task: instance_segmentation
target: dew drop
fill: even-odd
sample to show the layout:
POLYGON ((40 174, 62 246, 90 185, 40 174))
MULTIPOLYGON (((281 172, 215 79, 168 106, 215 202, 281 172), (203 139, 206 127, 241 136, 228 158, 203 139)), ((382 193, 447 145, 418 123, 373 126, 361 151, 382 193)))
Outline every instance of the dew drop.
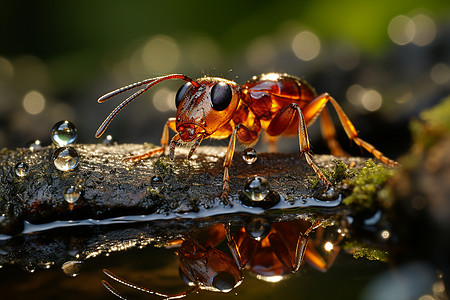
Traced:
POLYGON ((162 178, 158 175, 155 175, 151 177, 151 186, 156 189, 161 189, 163 187, 164 183, 162 178))
POLYGON ((100 142, 104 145, 105 145, 109 146, 114 144, 115 142, 112 136, 113 135, 108 135, 100 142))
POLYGON ((55 124, 52 129, 51 137, 54 144, 59 147, 63 147, 74 143, 76 140, 78 136, 77 130, 74 124, 66 120, 64 121, 60 121, 55 124))
POLYGON ((15 174, 19 177, 25 177, 29 172, 29 165, 24 162, 19 162, 14 166, 15 174))
POLYGON ((61 268, 65 274, 72 277, 76 277, 78 275, 83 264, 83 261, 78 261, 74 260, 72 261, 68 261, 64 263, 61 267, 61 268))
POLYGON ((329 188, 316 195, 316 197, 318 200, 327 201, 331 201, 336 200, 339 196, 339 190, 336 189, 332 187, 329 187, 329 188))
POLYGON ((32 151, 39 149, 43 148, 42 147, 41 141, 37 139, 35 140, 30 142, 26 144, 26 148, 27 148, 32 151))
POLYGON ((70 186, 65 188, 63 192, 63 196, 65 200, 69 203, 74 203, 80 198, 82 190, 81 186, 77 185, 75 186, 70 186))
POLYGON ((259 176, 255 176, 250 178, 245 182, 243 191, 240 193, 239 198, 243 204, 247 206, 260 207, 266 209, 272 207, 277 204, 280 200, 280 195, 275 192, 270 190, 269 182, 266 178, 259 176))
POLYGON ((253 201, 261 201, 269 194, 270 190, 270 186, 268 181, 266 178, 259 176, 255 176, 248 179, 247 180, 244 185, 244 189, 243 191, 248 198, 253 201))
POLYGON ((255 149, 251 148, 248 148, 244 150, 242 155, 243 159, 244 160, 246 164, 253 164, 257 159, 257 153, 255 149))
POLYGON ((70 147, 62 147, 57 149, 54 153, 53 157, 53 161, 56 168, 61 171, 69 171, 74 170, 77 166, 79 161, 79 157, 78 153, 74 148, 70 147))
POLYGON ((271 229, 271 223, 267 220, 264 218, 260 217, 256 217, 246 224, 245 229, 248 235, 258 241, 266 237, 269 233, 271 229))

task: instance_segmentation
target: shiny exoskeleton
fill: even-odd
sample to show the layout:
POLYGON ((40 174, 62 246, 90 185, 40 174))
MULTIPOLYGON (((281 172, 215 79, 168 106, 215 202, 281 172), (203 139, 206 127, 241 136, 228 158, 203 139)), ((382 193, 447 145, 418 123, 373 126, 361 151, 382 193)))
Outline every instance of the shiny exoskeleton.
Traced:
MULTIPOLYGON (((182 292, 174 294, 167 294, 146 288, 126 280, 105 269, 104 273, 112 279, 124 285, 141 291, 150 294, 162 297, 166 299, 175 299, 184 297, 194 292, 201 290, 226 293, 240 285, 243 279, 242 270, 228 254, 213 246, 225 238, 222 224, 218 224, 207 229, 207 241, 203 243, 192 237, 188 237, 172 241, 168 246, 178 245, 179 247, 177 251, 179 263, 179 272, 181 277, 190 287, 186 290, 182 292)), ((113 294, 122 299, 124 298, 113 286, 106 281, 102 281, 103 285, 113 294)))
POLYGON ((224 161, 224 169, 222 198, 228 202, 229 182, 229 169, 233 157, 236 140, 245 145, 252 145, 256 143, 261 132, 265 130, 273 146, 279 135, 298 135, 300 151, 305 157, 307 162, 328 188, 331 184, 316 165, 311 156, 307 128, 321 115, 322 133, 333 155, 345 155, 335 138, 335 129, 325 105, 330 101, 349 139, 368 151, 385 164, 395 166, 396 162, 386 157, 372 145, 359 138, 357 131, 336 100, 327 93, 318 95, 308 83, 296 77, 287 74, 269 73, 253 78, 241 86, 232 81, 215 77, 205 77, 194 80, 184 75, 175 74, 149 79, 120 88, 99 98, 97 102, 103 102, 121 93, 138 87, 142 88, 123 101, 107 118, 97 130, 96 137, 101 136, 117 113, 134 99, 158 83, 171 79, 180 79, 188 82, 178 90, 176 97, 177 114, 175 118, 169 118, 164 127, 161 142, 161 147, 144 154, 132 157, 128 160, 136 161, 164 153, 168 145, 170 150, 170 158, 173 159, 175 147, 181 143, 192 143, 188 157, 189 159, 204 138, 221 139, 231 137, 224 161), (169 143, 168 127, 176 133, 169 143))
POLYGON ((321 221, 313 223, 299 219, 297 220, 276 222, 271 224, 269 222, 265 232, 260 231, 257 237, 246 228, 242 227, 232 234, 230 224, 225 224, 225 232, 229 248, 236 262, 241 268, 245 268, 260 279, 274 282, 282 279, 298 271, 304 261, 307 261, 310 265, 319 270, 324 272, 328 270, 333 263, 340 249, 338 244, 342 238, 334 242, 324 255, 316 250, 323 247, 323 243, 330 242, 322 239, 320 234, 325 228, 321 227, 321 221), (317 233, 311 244, 310 233, 314 230, 318 231, 320 237, 317 240, 317 233))

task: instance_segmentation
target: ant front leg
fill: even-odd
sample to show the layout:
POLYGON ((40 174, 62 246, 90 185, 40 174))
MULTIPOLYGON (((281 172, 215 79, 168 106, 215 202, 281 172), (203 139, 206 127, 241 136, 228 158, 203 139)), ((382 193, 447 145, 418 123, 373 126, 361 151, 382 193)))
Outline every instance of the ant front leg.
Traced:
POLYGON ((232 206, 228 198, 229 186, 229 168, 231 164, 233 157, 235 148, 236 140, 237 139, 243 144, 248 145, 252 144, 256 142, 258 138, 259 132, 251 130, 241 124, 235 125, 235 127, 231 135, 229 143, 225 157, 223 167, 224 165, 223 189, 221 198, 225 201, 232 206))
POLYGON ((126 161, 135 162, 152 157, 163 155, 165 152, 166 147, 168 146, 169 136, 169 128, 170 128, 175 131, 176 126, 175 125, 176 119, 172 117, 167 120, 165 124, 160 142, 162 146, 151 150, 148 152, 143 154, 130 157, 126 159, 126 161))
POLYGON ((272 136, 276 136, 281 135, 284 131, 295 119, 296 113, 298 116, 298 131, 300 152, 304 155, 307 162, 319 177, 320 179, 326 186, 328 188, 331 184, 314 162, 310 153, 310 147, 305 120, 301 109, 296 103, 292 103, 282 108, 272 120, 269 125, 267 129, 267 133, 272 136))

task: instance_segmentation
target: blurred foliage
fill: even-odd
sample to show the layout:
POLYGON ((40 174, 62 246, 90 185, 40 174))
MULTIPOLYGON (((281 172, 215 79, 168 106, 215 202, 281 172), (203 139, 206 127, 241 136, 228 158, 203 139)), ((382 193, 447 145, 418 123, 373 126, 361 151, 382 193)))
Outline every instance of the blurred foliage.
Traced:
POLYGON ((427 150, 443 139, 445 137, 449 137, 450 133, 450 97, 446 97, 442 102, 431 109, 423 111, 420 115, 420 120, 416 119, 413 119, 410 126, 415 144, 415 150, 421 152, 427 150))
MULTIPOLYGON (((383 0, 369 3, 348 0, 342 1, 229 1, 216 3, 211 1, 154 1, 138 0, 130 2, 92 1, 22 1, 2 0, 0 4, 0 125, 0 146, 22 146, 30 140, 41 139, 44 145, 49 141, 48 133, 52 125, 59 120, 68 119, 78 126, 80 137, 79 142, 94 142, 93 133, 98 125, 118 100, 99 106, 95 100, 101 94, 125 84, 146 78, 171 73, 184 73, 191 76, 213 75, 235 80, 241 84, 253 76, 265 72, 284 72, 305 78, 320 92, 327 91, 338 99, 359 130, 370 136, 370 141, 382 141, 385 154, 405 152, 397 146, 408 142, 407 118, 448 94, 449 69, 448 17, 450 13, 450 3, 440 0, 397 2, 383 0), (426 47, 394 45, 387 33, 390 20, 399 15, 413 17, 419 13, 431 18, 437 27, 442 28, 433 43, 426 47), (294 38, 303 31, 309 31, 320 43, 320 55, 309 61, 300 59, 293 48, 294 38), (378 102, 369 109, 362 99, 363 92, 377 96, 378 102), (384 123, 390 129, 396 127, 397 137, 388 136, 377 122, 384 123), (358 85, 360 89, 357 99, 352 100, 347 91, 352 85, 358 85), (40 100, 40 106, 32 108, 33 114, 25 106, 25 96, 36 90, 27 100, 28 105, 40 100), (433 80, 428 75, 432 67, 440 63, 433 80), (147 50, 156 44, 156 53, 147 50), (407 142, 398 143, 398 135, 407 142)), ((159 141, 163 122, 174 113, 174 109, 159 110, 154 102, 160 85, 142 97, 147 102, 129 106, 112 124, 109 130, 119 142, 159 141)), ((173 107, 172 93, 179 87, 179 82, 169 83, 160 86, 168 88, 164 94, 173 107)), ((317 153, 325 153, 313 138, 319 131, 310 131, 317 153)), ((279 151, 296 151, 296 146, 287 146, 283 143, 279 151)), ((300 46, 310 44, 303 41, 300 46)))
POLYGON ((418 8, 438 19, 447 15, 450 7, 448 1, 402 1, 398 2, 385 0, 367 3, 352 0, 340 1, 257 1, 228 1, 217 4, 210 1, 154 1, 138 0, 130 2, 92 1, 71 1, 2 1, 0 16, 0 54, 9 57, 24 54, 32 54, 49 63, 50 73, 54 75, 52 79, 64 85, 85 79, 100 68, 104 54, 114 55, 133 47, 137 41, 156 34, 165 34, 178 39, 185 39, 197 33, 206 34, 217 42, 221 50, 228 53, 238 53, 243 52, 249 41, 259 36, 273 34, 288 22, 298 22, 325 39, 337 39, 350 40, 366 51, 379 51, 390 42, 385 29, 390 20, 398 14, 405 14, 418 8))

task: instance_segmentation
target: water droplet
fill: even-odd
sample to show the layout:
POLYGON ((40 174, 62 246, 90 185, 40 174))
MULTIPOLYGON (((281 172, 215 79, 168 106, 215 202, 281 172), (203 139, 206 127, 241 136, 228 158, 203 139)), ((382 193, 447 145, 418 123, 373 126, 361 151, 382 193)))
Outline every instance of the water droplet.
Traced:
POLYGON ((316 199, 324 201, 331 201, 336 200, 339 196, 339 190, 336 189, 332 187, 329 187, 329 188, 325 190, 317 191, 314 195, 316 199))
POLYGON ((14 166, 15 174, 19 177, 25 177, 29 172, 29 165, 24 162, 19 162, 14 166))
POLYGON ((255 149, 251 148, 248 148, 244 150, 242 155, 243 159, 244 160, 246 164, 253 164, 257 159, 257 153, 255 149))
POLYGON ((70 276, 73 277, 74 277, 78 275, 83 264, 83 261, 77 261, 73 260, 75 261, 68 261, 64 263, 61 267, 61 268, 65 274, 70 276))
POLYGON ((53 143, 59 147, 63 147, 74 143, 76 140, 78 136, 77 130, 74 124, 66 120, 58 122, 53 126, 51 136, 53 143))
POLYGON ((37 140, 32 141, 26 144, 26 148, 27 148, 32 151, 39 149, 43 148, 42 147, 41 141, 37 139, 37 140))
POLYGON ((264 208, 265 209, 269 208, 275 205, 280 202, 280 197, 278 193, 270 190, 270 186, 268 181, 266 178, 259 176, 255 176, 250 178, 245 182, 244 189, 240 194, 239 198, 244 205, 264 208))
POLYGON ((54 153, 53 157, 53 161, 56 168, 61 171, 69 171, 73 170, 77 167, 79 160, 79 156, 77 152, 74 148, 70 147, 62 147, 57 149, 54 153))
POLYGON ((244 189, 243 191, 246 195, 249 198, 253 201, 260 201, 264 199, 269 193, 270 189, 269 181, 265 178, 260 176, 255 176, 248 179, 247 180, 244 185, 244 189))
POLYGON ((162 178, 158 175, 155 175, 151 177, 151 186, 156 189, 161 189, 163 187, 164 183, 162 178))
POLYGON ((258 241, 266 237, 269 233, 271 229, 271 223, 267 220, 264 218, 260 217, 256 217, 246 224, 245 229, 248 235, 258 241))
POLYGON ((104 145, 105 145, 109 146, 114 144, 115 142, 112 136, 113 135, 108 135, 100 142, 104 145))
POLYGON ((65 200, 69 203, 74 203, 78 200, 81 195, 82 190, 81 186, 77 185, 75 186, 70 186, 65 188, 63 192, 63 196, 65 200))

